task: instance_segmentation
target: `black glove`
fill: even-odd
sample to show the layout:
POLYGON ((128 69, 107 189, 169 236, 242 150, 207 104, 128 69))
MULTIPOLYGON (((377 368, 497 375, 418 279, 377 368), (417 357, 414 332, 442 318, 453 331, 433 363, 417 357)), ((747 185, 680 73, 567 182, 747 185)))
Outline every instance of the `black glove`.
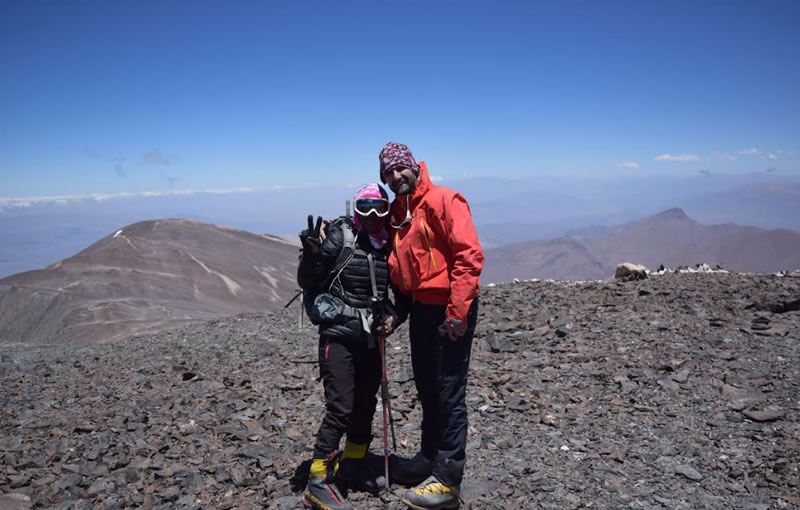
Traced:
POLYGON ((400 324, 397 316, 391 308, 387 306, 384 311, 383 317, 379 319, 373 320, 371 327, 371 331, 373 335, 386 337, 392 334, 400 324))
POLYGON ((303 249, 315 255, 320 253, 321 238, 320 237, 320 229, 322 225, 322 216, 317 217, 316 225, 313 224, 313 215, 308 215, 308 228, 300 232, 299 235, 303 249))

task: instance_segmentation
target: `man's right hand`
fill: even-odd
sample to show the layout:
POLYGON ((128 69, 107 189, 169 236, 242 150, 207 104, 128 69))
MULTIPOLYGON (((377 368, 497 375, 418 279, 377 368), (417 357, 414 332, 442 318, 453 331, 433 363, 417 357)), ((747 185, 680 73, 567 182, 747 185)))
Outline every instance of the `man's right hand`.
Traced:
POLYGON ((396 317, 390 315, 382 321, 377 321, 373 322, 372 329, 372 333, 377 336, 385 337, 390 335, 394 332, 395 328, 395 323, 396 317))
POLYGON ((321 246, 323 232, 321 228, 323 220, 321 216, 318 215, 315 226, 313 220, 313 215, 308 215, 308 228, 300 232, 299 235, 303 248, 311 253, 315 255, 320 253, 320 244, 321 246))
POLYGON ((385 305, 384 312, 384 316, 382 320, 375 320, 372 324, 371 331, 374 335, 379 336, 386 337, 392 334, 401 324, 395 312, 387 305, 385 305))

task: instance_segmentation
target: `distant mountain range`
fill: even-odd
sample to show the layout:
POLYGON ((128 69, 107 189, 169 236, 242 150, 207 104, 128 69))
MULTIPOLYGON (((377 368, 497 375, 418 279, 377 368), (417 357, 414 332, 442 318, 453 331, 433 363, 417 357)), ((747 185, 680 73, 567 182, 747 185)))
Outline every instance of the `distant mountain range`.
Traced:
MULTIPOLYGON (((672 208, 680 208, 693 218, 704 224, 734 223, 770 229, 781 228, 800 231, 800 184, 799 180, 772 176, 714 176, 710 175, 669 179, 643 178, 572 181, 568 180, 544 181, 533 190, 525 190, 523 183, 508 182, 508 196, 487 201, 470 200, 481 241, 487 249, 528 240, 545 240, 567 235, 591 225, 621 225, 672 208)), ((491 192, 466 187, 477 198, 491 192)))
POLYGON ((616 264, 622 262, 631 262, 644 265, 652 270, 663 264, 667 268, 705 263, 719 265, 728 270, 747 272, 770 272, 800 268, 800 233, 784 229, 768 230, 731 224, 705 226, 692 219, 681 209, 670 209, 645 219, 614 227, 594 227, 573 231, 573 235, 548 240, 517 243, 486 250, 486 262, 481 278, 482 283, 510 281, 514 279, 546 278, 559 279, 605 279, 613 276, 616 264))
MULTIPOLYGON (((156 220, 136 223, 113 232, 77 254, 44 269, 15 274, 0 280, 0 343, 93 343, 117 341, 135 335, 159 331, 184 324, 242 313, 279 309, 294 295, 298 247, 282 239, 189 220, 156 220)), ((671 209, 645 219, 613 227, 595 226, 573 231, 573 235, 542 241, 528 241, 486 250, 486 261, 481 280, 483 284, 533 278, 570 279, 606 279, 612 277, 617 263, 630 261, 654 269, 662 264, 669 268, 703 262, 736 271, 763 272, 800 268, 800 233, 788 230, 768 230, 731 224, 705 226, 687 216, 681 209, 671 209)))
POLYGON ((75 343, 113 342, 132 335, 158 331, 190 322, 246 312, 260 312, 281 307, 294 295, 298 248, 280 239, 188 220, 157 220, 137 223, 116 231, 75 255, 44 269, 17 274, 0 280, 0 342, 75 343))
MULTIPOLYGON (((681 208, 692 218, 707 225, 731 222, 768 229, 783 228, 800 231, 800 174, 761 171, 740 175, 707 174, 656 176, 641 175, 619 176, 535 176, 512 179, 496 177, 436 181, 457 191, 468 200, 481 244, 487 249, 525 241, 552 239, 591 225, 608 226, 625 224, 673 207, 681 208)), ((159 196, 149 194, 114 196, 15 199, 0 197, 0 277, 44 267, 71 256, 107 233, 125 225, 155 218, 182 218, 229 226, 250 232, 287 236, 295 239, 309 213, 331 218, 344 213, 344 204, 355 189, 352 184, 338 182, 291 188, 233 192, 190 192, 159 196)), ((365 182, 377 176, 369 172, 364 175, 365 182)), ((495 169, 500 175, 506 169, 495 169)))

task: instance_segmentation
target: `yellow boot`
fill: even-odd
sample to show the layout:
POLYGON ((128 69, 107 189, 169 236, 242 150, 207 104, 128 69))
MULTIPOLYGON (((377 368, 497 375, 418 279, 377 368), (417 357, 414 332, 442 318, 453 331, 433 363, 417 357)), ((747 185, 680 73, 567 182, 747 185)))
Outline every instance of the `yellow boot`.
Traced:
POLYGON ((333 471, 335 462, 336 452, 334 452, 326 459, 313 459, 309 474, 308 484, 304 493, 303 504, 305 508, 321 510, 353 510, 353 507, 344 498, 333 481, 334 475, 333 471))

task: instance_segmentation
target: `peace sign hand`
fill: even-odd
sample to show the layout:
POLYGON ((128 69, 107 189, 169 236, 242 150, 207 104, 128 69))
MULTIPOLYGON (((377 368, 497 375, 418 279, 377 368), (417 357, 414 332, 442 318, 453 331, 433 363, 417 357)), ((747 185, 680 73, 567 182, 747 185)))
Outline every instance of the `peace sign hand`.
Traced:
POLYGON ((299 236, 304 249, 309 251, 315 255, 320 253, 320 247, 322 240, 323 232, 321 228, 323 221, 322 217, 318 216, 314 226, 313 215, 308 215, 308 228, 300 232, 299 236))

